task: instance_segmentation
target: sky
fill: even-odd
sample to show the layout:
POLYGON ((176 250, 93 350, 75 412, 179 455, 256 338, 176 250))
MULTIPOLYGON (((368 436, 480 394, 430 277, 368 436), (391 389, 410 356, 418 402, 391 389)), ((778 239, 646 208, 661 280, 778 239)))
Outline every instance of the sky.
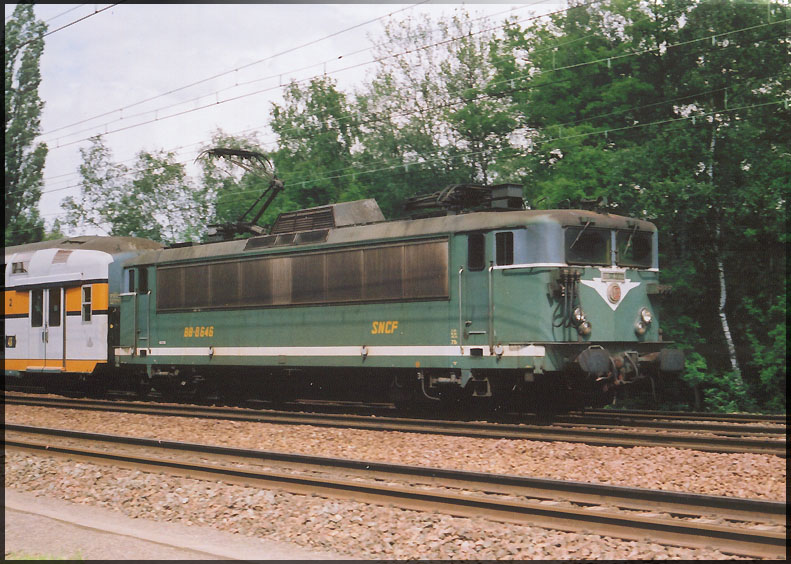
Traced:
MULTIPOLYGON (((340 90, 352 94, 373 72, 372 40, 382 35, 386 23, 429 13, 434 20, 464 8, 474 17, 487 16, 495 26, 508 16, 525 18, 565 7, 564 0, 536 0, 458 3, 423 0, 418 3, 273 4, 269 3, 227 4, 35 4, 36 17, 49 25, 41 62, 42 81, 38 91, 44 103, 38 142, 45 141, 49 148, 39 209, 48 229, 62 213, 62 198, 79 195, 80 149, 90 146, 89 138, 101 133, 114 161, 131 166, 138 151, 173 150, 180 162, 189 163, 188 172, 195 173, 194 159, 219 128, 228 134, 246 134, 256 131, 266 150, 272 148, 273 135, 268 126, 271 104, 282 102, 282 85, 292 80, 304 80, 326 73, 336 80, 340 90)), ((5 4, 5 20, 9 20, 16 5, 5 4)), ((67 229, 67 235, 91 234, 67 229)))

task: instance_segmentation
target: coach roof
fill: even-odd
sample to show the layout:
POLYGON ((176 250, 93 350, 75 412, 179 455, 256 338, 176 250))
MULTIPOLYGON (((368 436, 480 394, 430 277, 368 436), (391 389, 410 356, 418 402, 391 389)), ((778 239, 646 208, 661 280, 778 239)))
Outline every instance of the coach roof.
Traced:
POLYGON ((160 249, 165 248, 162 244, 148 239, 133 237, 99 236, 76 236, 19 245, 5 248, 5 255, 9 256, 18 253, 25 253, 54 248, 69 250, 97 250, 113 255, 133 251, 160 249))

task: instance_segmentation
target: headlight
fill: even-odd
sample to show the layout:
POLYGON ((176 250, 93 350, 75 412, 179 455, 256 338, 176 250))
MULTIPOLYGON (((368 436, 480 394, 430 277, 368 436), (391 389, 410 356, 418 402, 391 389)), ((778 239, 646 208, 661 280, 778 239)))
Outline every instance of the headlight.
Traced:
POLYGON ((635 331, 637 335, 641 336, 646 333, 647 327, 647 326, 642 320, 637 323, 635 327, 635 331))
POLYGON ((587 321, 583 321, 579 325, 577 329, 579 334, 583 336, 587 336, 591 333, 592 327, 591 323, 587 321))
POLYGON ((572 313, 572 319, 575 325, 578 325, 585 321, 586 317, 581 307, 576 307, 572 313))
POLYGON ((642 321, 645 325, 647 325, 651 323, 653 318, 653 314, 646 308, 642 308, 640 312, 640 317, 642 321))

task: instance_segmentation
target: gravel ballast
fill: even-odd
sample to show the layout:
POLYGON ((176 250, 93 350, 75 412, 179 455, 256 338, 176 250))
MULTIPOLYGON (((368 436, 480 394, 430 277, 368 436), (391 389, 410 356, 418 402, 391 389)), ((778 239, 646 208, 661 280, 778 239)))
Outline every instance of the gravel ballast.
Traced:
POLYGON ((610 447, 585 445, 576 443, 458 437, 421 434, 259 423, 122 413, 108 413, 26 406, 5 405, 5 422, 140 437, 361 460, 588 482, 716 495, 786 501, 786 460, 776 456, 757 454, 724 454, 663 447, 610 447))
MULTIPOLYGON (((637 542, 583 533, 570 533, 480 519, 464 518, 263 489, 24 454, 12 450, 6 453, 4 485, 23 491, 111 509, 131 517, 201 526, 273 540, 291 542, 308 549, 328 551, 354 559, 734 559, 715 550, 668 547, 646 540, 637 542)), ((375 461, 605 483, 719 495, 785 500, 785 459, 766 455, 705 453, 679 449, 651 447, 622 448, 517 440, 482 439, 402 433, 99 412, 5 405, 5 422, 170 440, 375 461)))
POLYGON ((109 508, 130 517, 200 526, 294 544, 314 550, 330 551, 354 559, 580 559, 734 559, 716 550, 667 547, 649 541, 628 541, 596 535, 562 532, 479 519, 462 518, 283 492, 109 467, 12 452, 6 454, 5 486, 74 502, 109 508))

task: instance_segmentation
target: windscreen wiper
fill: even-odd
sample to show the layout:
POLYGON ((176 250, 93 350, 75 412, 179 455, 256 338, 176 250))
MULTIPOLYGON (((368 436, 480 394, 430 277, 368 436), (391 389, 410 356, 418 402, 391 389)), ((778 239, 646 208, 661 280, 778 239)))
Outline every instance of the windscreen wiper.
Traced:
POLYGON ((581 236, 591 223, 592 223, 591 220, 587 220, 587 221, 583 228, 582 228, 577 236, 573 242, 569 247, 569 250, 573 249, 573 248, 579 240, 581 236))
POLYGON ((623 255, 627 255, 626 254, 631 244, 633 237, 637 230, 638 226, 636 223, 631 231, 631 232, 627 241, 626 245, 623 250, 623 255))

